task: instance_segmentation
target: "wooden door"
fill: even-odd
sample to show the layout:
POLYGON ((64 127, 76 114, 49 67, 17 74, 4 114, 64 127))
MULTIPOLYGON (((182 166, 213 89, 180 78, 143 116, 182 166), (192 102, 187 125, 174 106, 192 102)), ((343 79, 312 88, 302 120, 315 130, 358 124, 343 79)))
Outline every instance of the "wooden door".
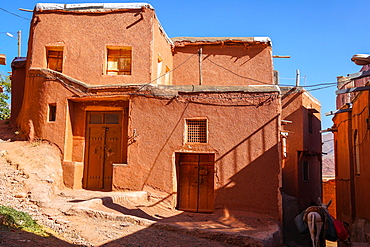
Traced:
POLYGON ((122 163, 122 151, 121 147, 122 139, 122 127, 121 122, 122 114, 119 112, 87 112, 87 125, 86 152, 84 180, 84 188, 94 190, 112 190, 113 163, 122 163))
POLYGON ((178 208, 181 210, 195 212, 213 212, 214 208, 214 154, 180 154, 179 167, 179 173, 178 204, 178 208))

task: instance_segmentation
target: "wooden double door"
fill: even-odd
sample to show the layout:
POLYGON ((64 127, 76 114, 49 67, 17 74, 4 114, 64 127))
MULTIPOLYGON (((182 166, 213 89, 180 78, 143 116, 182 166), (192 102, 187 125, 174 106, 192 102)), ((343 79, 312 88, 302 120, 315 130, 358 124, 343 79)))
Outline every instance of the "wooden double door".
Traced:
POLYGON ((85 159, 84 186, 85 189, 96 190, 101 190, 108 191, 112 189, 113 165, 115 163, 122 163, 122 112, 87 112, 86 147, 85 159))
POLYGON ((198 212, 214 212, 214 154, 186 154, 182 153, 179 155, 178 170, 178 209, 185 211, 198 212))

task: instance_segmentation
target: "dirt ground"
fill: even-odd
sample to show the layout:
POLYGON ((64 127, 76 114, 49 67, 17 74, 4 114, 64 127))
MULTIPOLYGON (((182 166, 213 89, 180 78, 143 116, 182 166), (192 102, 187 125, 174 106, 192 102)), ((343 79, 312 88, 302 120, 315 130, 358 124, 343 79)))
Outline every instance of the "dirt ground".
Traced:
POLYGON ((94 192, 82 190, 71 190, 65 187, 62 182, 61 153, 57 146, 41 141, 21 141, 8 126, 0 122, 0 205, 8 206, 27 213, 40 224, 46 227, 52 235, 48 237, 42 237, 20 230, 10 229, 0 225, 0 246, 136 246, 247 246, 263 246, 252 241, 248 244, 233 233, 250 234, 257 238, 263 238, 264 233, 269 234, 278 232, 276 222, 251 215, 237 215, 231 216, 229 212, 221 212, 214 214, 198 214, 181 212, 170 208, 163 202, 161 195, 143 194, 144 200, 139 196, 134 198, 134 203, 126 198, 122 199, 112 192, 94 192), (204 229, 213 231, 210 237, 203 234, 204 229), (118 198, 119 203, 106 199, 118 198), (196 226, 196 231, 186 230, 196 226), (181 226, 182 231, 174 230, 181 226), (131 218, 123 218, 128 214, 131 218), (159 221, 161 224, 152 224, 159 221), (167 224, 174 226, 168 228, 167 224), (109 194, 111 197, 103 197, 109 194))

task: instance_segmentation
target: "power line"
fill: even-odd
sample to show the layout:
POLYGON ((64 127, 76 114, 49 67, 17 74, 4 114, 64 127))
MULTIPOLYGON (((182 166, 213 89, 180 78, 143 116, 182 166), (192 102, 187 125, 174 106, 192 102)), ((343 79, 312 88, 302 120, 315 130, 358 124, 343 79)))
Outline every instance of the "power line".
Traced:
POLYGON ((171 70, 162 75, 161 75, 155 79, 147 83, 146 83, 136 91, 139 91, 144 87, 150 84, 155 81, 156 81, 166 75, 173 72, 174 71, 178 68, 180 67, 192 58, 193 56, 198 55, 198 53, 194 53, 193 55, 189 57, 184 61, 180 64, 171 70))
POLYGON ((12 41, 11 39, 9 42, 4 45, 5 46, 0 47, 0 49, 2 49, 9 45, 12 41))
POLYGON ((249 77, 243 76, 227 68, 225 68, 225 67, 214 62, 210 59, 207 60, 209 61, 213 64, 221 68, 222 68, 227 71, 235 75, 244 79, 246 79, 258 82, 262 84, 271 84, 269 83, 268 83, 255 79, 249 77))
POLYGON ((11 12, 5 9, 1 8, 0 9, 0 10, 4 10, 3 11, 15 16, 23 19, 30 20, 29 18, 26 18, 11 12))
POLYGON ((305 90, 309 92, 319 90, 332 87, 333 87, 337 85, 330 85, 332 86, 327 86, 313 89, 307 90, 305 90))

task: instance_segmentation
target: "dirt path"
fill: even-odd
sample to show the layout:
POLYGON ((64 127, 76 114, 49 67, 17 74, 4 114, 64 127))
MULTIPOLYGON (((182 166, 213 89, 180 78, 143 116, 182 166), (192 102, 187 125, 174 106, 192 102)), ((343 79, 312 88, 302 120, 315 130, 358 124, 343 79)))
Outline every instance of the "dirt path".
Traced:
POLYGON ((0 125, 0 205, 5 205, 30 214, 34 220, 47 227, 54 235, 50 237, 42 237, 19 230, 12 230, 0 225, 0 246, 79 246, 217 246, 232 246, 223 243, 178 233, 126 222, 111 221, 107 219, 96 219, 81 215, 67 215, 60 211, 61 205, 53 207, 58 202, 58 195, 64 195, 63 191, 69 191, 63 185, 61 180, 62 174, 60 152, 58 148, 45 142, 39 142, 11 141, 16 138, 5 125, 0 125))
POLYGON ((9 230, 0 224, 0 246, 129 246, 216 246, 276 246, 275 242, 281 239, 279 227, 275 221, 246 212, 230 212, 223 210, 210 214, 187 213, 175 210, 164 202, 165 195, 150 190, 138 192, 105 192, 81 190, 72 190, 65 187, 62 180, 61 153, 59 148, 46 142, 36 141, 32 142, 20 141, 6 125, 2 125, 0 120, 0 205, 5 205, 29 214, 40 224, 48 228, 52 235, 51 237, 42 237, 19 230, 9 230))

